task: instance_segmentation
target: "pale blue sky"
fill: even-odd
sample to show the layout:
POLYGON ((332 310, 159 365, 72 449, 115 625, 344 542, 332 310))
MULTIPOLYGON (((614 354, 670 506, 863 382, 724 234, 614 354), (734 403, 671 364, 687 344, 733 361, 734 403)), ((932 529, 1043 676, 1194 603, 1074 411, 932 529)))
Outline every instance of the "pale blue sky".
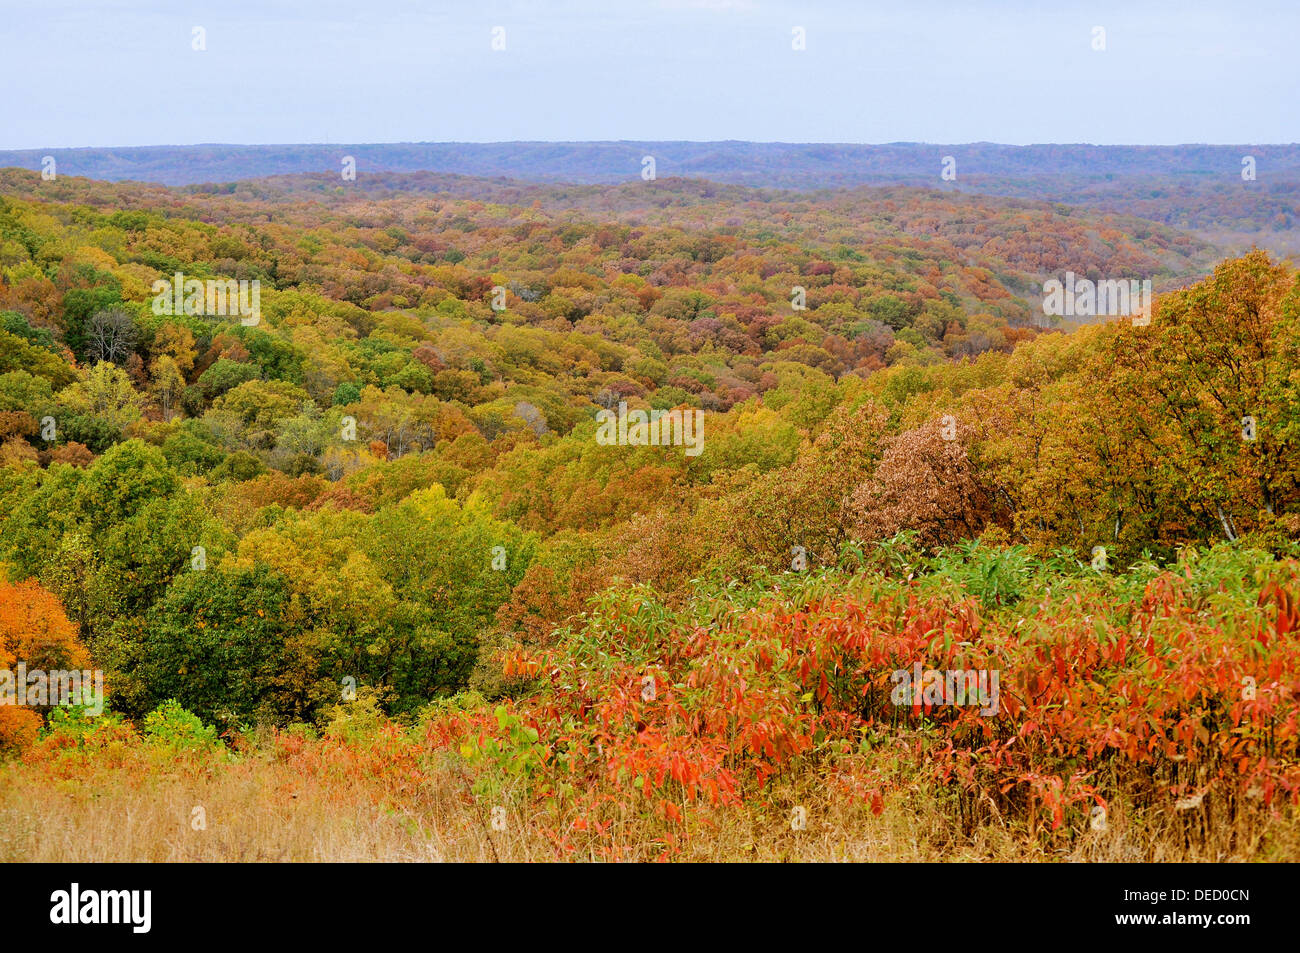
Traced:
POLYGON ((942 0, 797 3, 761 0, 199 0, 0 0, 0 148, 240 143, 555 140, 715 140, 881 142, 1295 143, 1300 112, 1300 4, 1291 0, 1102 1, 942 0), (492 27, 505 27, 506 51, 491 50, 492 27), (806 28, 807 50, 791 50, 793 27, 806 28), (194 26, 206 29, 206 52, 190 48, 194 26), (1107 50, 1092 50, 1093 26, 1105 27, 1107 50))

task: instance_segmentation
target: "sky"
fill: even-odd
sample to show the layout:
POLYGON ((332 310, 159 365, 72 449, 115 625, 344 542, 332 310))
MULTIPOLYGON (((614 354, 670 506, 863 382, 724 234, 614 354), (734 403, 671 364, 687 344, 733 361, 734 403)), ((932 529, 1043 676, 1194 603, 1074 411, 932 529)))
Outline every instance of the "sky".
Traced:
POLYGON ((323 143, 550 140, 726 140, 877 143, 907 141, 940 143, 1259 144, 1300 141, 1300 1, 1206 0, 1095 2, 1072 0, 876 0, 795 3, 758 0, 226 0, 0 0, 0 149, 215 143, 323 143), (803 29, 804 49, 795 49, 797 27, 803 29), (206 49, 195 49, 197 27, 206 49))

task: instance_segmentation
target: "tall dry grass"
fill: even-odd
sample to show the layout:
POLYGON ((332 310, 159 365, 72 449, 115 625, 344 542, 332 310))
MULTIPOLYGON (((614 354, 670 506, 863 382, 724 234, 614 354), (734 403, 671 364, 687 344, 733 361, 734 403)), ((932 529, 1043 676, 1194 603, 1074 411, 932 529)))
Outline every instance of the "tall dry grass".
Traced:
MULTIPOLYGON (((489 805, 476 800, 454 767, 428 774, 418 789, 394 798, 378 776, 347 781, 304 774, 299 767, 260 755, 228 759, 167 758, 143 748, 121 762, 66 776, 16 761, 0 767, 0 862, 515 862, 550 861, 559 856, 543 830, 557 821, 537 809, 509 809, 504 830, 492 830, 489 805), (194 829, 195 807, 204 810, 206 829, 194 829)), ((665 837, 675 842, 674 860, 703 862, 1154 861, 1300 860, 1300 820, 1293 809, 1274 817, 1262 813, 1239 818, 1235 830, 1188 838, 1188 817, 1166 813, 1138 817, 1122 803, 1112 803, 1106 832, 1084 831, 1069 850, 1047 851, 1023 825, 992 819, 965 833, 942 796, 920 790, 889 800, 879 817, 846 798, 829 796, 822 779, 812 776, 777 781, 767 802, 726 809, 692 809, 682 825, 625 808, 610 815, 624 845, 621 860, 653 860, 662 855, 665 837), (808 812, 805 829, 793 830, 788 806, 798 804, 808 812)), ((591 843, 567 856, 569 860, 606 860, 591 843)))

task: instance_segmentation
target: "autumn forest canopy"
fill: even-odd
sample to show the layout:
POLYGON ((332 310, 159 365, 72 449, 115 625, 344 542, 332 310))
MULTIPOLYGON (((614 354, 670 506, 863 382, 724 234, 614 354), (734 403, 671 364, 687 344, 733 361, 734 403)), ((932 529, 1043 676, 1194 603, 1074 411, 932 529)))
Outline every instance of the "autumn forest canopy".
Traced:
POLYGON ((858 180, 814 188, 751 187, 743 176, 542 182, 413 171, 284 174, 217 185, 117 182, 7 168, 0 180, 0 667, 102 669, 106 711, 0 706, 0 749, 12 768, 64 778, 182 758, 217 766, 258 758, 286 777, 358 785, 356 797, 403 810, 431 799, 452 815, 484 805, 540 818, 513 848, 526 857, 684 858, 799 849, 755 834, 768 811, 788 839, 792 805, 849 828, 905 811, 927 816, 935 850, 1099 852, 1095 808, 1129 819, 1128 856, 1297 856, 1300 500, 1300 275, 1290 258, 1294 191, 1249 194, 1203 183, 1168 201, 1140 184, 1090 181, 1072 205, 1038 154, 1014 186, 952 188, 858 180), (1068 273, 1090 280, 1150 280, 1156 294, 1148 316, 1066 320, 1043 314, 1043 283, 1068 273), (923 667, 1001 673, 999 714, 891 697, 891 672, 923 667), (598 439, 604 419, 633 412, 700 423, 700 448, 598 439), (259 289, 256 315, 157 301, 188 282, 259 289), (704 833, 740 816, 748 827, 731 842, 704 833))

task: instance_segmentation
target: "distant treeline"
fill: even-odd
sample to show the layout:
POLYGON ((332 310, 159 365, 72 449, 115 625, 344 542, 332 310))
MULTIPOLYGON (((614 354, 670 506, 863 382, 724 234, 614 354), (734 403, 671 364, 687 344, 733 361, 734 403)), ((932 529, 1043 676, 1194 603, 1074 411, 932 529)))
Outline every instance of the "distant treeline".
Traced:
POLYGON ((126 179, 176 185, 223 182, 288 173, 338 171, 344 156, 355 157, 358 173, 430 171, 548 182, 606 184, 640 178, 643 156, 654 156, 657 176, 703 178, 725 183, 788 188, 840 187, 867 184, 938 184, 943 156, 955 158, 958 184, 992 178, 1018 180, 1052 177, 1036 184, 1041 189, 1060 188, 1062 176, 1074 182, 1101 182, 1114 177, 1164 177, 1194 183, 1216 175, 1239 183, 1242 156, 1255 156, 1261 183, 1270 179, 1300 180, 1300 145, 1210 145, 1142 146, 951 144, 899 143, 881 144, 620 141, 616 142, 548 142, 241 145, 220 144, 72 149, 0 150, 0 166, 39 170, 44 156, 53 155, 61 173, 114 181, 126 179))

